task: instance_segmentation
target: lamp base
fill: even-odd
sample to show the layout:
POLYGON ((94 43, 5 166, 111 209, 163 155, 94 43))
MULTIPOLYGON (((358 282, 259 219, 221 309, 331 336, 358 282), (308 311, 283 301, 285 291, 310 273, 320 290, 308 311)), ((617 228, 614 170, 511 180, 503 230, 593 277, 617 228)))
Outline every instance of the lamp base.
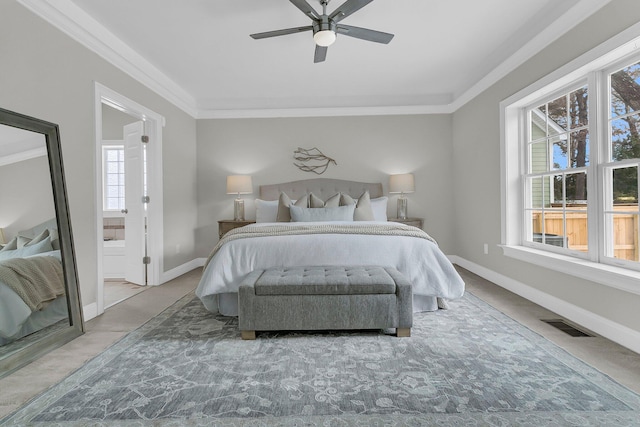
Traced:
POLYGON ((234 201, 234 220, 237 221, 244 221, 244 200, 237 197, 234 201))
POLYGON ((401 195, 398 199, 397 204, 397 217, 400 219, 407 219, 407 198, 402 196, 401 195))

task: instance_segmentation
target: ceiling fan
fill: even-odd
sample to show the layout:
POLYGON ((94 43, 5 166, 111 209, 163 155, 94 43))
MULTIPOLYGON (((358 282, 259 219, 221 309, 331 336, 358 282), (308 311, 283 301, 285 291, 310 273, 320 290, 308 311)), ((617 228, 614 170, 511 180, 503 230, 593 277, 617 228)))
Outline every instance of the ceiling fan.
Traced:
POLYGON ((253 34, 249 35, 255 39, 261 39, 303 32, 312 30, 314 40, 316 44, 314 59, 314 63, 323 62, 326 58, 328 47, 336 41, 336 34, 340 34, 373 42, 388 44, 395 35, 391 34, 348 25, 338 24, 342 20, 373 1, 374 0, 347 0, 331 14, 327 15, 326 8, 330 0, 319 0, 323 11, 321 15, 305 0, 289 0, 293 4, 312 20, 312 25, 253 34))

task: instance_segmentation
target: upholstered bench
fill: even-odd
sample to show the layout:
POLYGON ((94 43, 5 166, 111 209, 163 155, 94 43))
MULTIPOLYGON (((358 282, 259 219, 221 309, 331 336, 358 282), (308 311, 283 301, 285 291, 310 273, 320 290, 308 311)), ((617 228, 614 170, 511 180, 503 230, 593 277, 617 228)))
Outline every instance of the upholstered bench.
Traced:
POLYGON ((303 267, 274 268, 252 271, 239 286, 239 327, 243 339, 255 339, 255 331, 298 330, 332 330, 396 328, 396 336, 409 336, 413 318, 411 285, 405 277, 394 268, 374 266, 309 266, 303 267))

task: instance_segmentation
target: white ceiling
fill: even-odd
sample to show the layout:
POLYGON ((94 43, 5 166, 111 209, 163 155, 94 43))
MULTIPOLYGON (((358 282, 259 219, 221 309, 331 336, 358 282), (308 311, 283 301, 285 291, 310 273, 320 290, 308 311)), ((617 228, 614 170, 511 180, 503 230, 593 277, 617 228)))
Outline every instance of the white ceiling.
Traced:
POLYGON ((41 156, 47 154, 44 135, 39 133, 33 132, 10 126, 0 124, 0 166, 2 166, 35 157, 41 156))
MULTIPOLYGON (((248 36, 252 33, 309 25, 311 20, 287 0, 58 0, 53 6, 42 0, 19 0, 24 4, 173 102, 195 117, 227 117, 312 114, 336 112, 343 115, 360 111, 433 112, 451 112, 608 2, 603 0, 376 0, 345 19, 342 23, 396 34, 390 44, 384 45, 342 36, 329 49, 326 62, 313 64, 314 45, 311 31, 257 41, 248 36)), ((333 0, 328 7, 329 12, 341 4, 343 0, 333 0)), ((307 0, 320 12, 319 0, 307 0)))

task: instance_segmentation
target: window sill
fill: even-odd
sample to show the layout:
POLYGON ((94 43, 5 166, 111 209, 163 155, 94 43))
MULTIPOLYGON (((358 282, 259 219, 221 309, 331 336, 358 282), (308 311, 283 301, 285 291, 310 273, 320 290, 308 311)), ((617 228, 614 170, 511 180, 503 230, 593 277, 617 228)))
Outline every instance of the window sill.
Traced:
POLYGON ((640 272, 614 266, 592 262, 587 260, 552 253, 522 246, 503 245, 499 245, 503 250, 503 255, 577 277, 631 293, 640 295, 640 272))

